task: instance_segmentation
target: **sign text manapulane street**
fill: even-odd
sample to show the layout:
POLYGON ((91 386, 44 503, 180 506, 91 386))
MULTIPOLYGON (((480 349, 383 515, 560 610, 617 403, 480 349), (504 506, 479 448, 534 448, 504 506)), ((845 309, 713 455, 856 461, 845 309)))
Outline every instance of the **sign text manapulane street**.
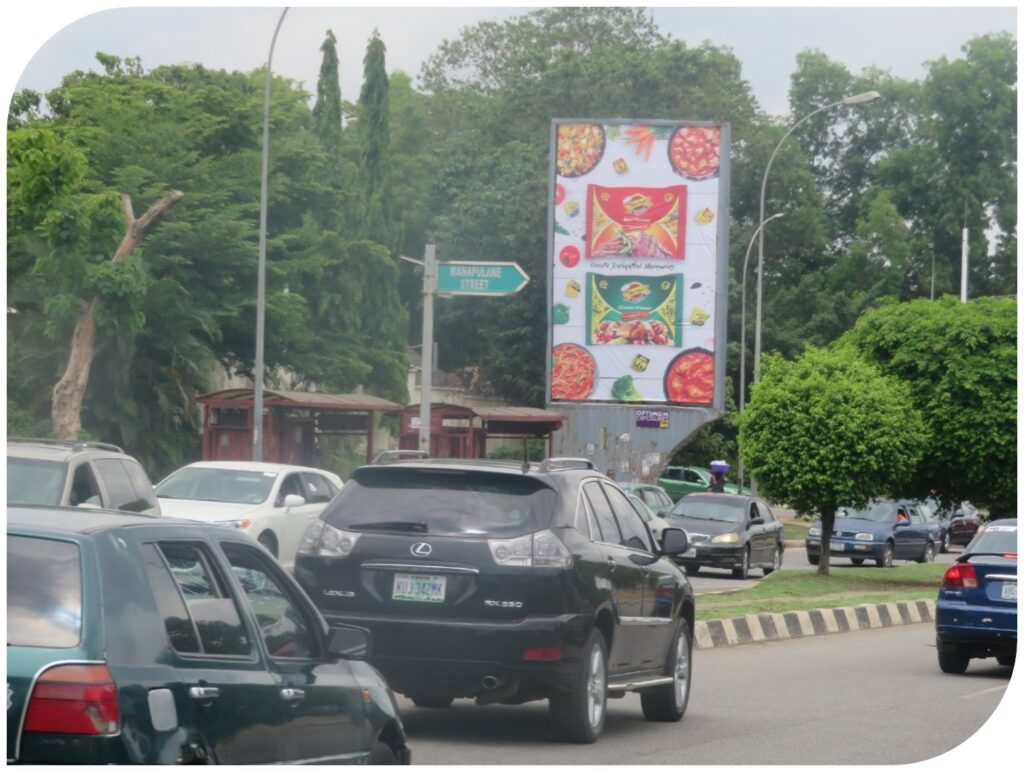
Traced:
POLYGON ((480 262, 456 261, 456 262, 437 262, 437 290, 438 294, 484 296, 507 295, 516 293, 529 282, 529 278, 515 262, 480 262))

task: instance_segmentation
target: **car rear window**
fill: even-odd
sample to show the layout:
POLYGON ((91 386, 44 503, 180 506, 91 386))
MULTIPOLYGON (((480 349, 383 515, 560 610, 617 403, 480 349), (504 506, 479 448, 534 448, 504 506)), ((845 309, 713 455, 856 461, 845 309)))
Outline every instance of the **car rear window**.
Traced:
POLYGON ((1017 554, 1017 526, 992 524, 979 533, 965 550, 966 553, 980 553, 1017 554))
POLYGON ((74 543, 49 539, 7 535, 7 644, 16 646, 69 648, 77 646, 81 637, 82 595, 81 564, 78 546, 74 543))
POLYGON ((7 456, 7 504, 33 504, 60 505, 66 471, 66 464, 51 461, 18 458, 7 456))
POLYGON ((435 535, 505 536, 525 534, 546 527, 550 521, 557 497, 556 492, 537 479, 525 476, 474 471, 402 469, 382 467, 357 470, 322 516, 333 527, 349 530, 424 533, 435 535))

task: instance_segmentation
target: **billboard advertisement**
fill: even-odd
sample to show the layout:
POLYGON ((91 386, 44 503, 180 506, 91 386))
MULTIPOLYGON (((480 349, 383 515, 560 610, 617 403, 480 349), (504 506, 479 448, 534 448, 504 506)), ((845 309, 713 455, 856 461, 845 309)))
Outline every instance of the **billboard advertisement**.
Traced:
POLYGON ((724 337, 724 294, 719 291, 725 277, 728 173, 728 127, 706 122, 582 120, 553 121, 549 248, 549 361, 548 398, 551 403, 656 403, 685 406, 721 407, 724 340, 716 340, 716 332, 724 337))

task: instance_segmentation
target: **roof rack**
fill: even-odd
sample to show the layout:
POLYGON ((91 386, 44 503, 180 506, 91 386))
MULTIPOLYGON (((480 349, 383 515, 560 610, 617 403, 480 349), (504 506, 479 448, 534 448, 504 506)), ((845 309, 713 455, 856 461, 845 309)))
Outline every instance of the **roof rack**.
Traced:
POLYGON ((73 450, 79 450, 90 448, 105 450, 124 454, 124 450, 120 447, 114 444, 94 441, 70 440, 63 440, 51 438, 38 438, 8 437, 8 442, 22 442, 69 447, 73 450))
POLYGON ((382 464, 387 463, 393 460, 398 460, 405 456, 420 458, 429 458, 429 453, 425 451, 415 450, 387 450, 378 453, 371 462, 372 465, 382 464))
POLYGON ((586 469, 593 470, 596 468, 591 460, 587 458, 577 457, 553 457, 544 459, 541 463, 538 471, 542 473, 570 469, 586 469))

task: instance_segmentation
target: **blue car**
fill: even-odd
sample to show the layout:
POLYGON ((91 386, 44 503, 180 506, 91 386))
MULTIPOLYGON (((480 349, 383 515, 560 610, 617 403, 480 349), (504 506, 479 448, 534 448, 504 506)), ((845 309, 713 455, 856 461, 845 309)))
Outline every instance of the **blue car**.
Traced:
MULTIPOLYGON (((870 558, 880 567, 891 567, 894 559, 911 560, 921 563, 932 563, 941 543, 941 528, 924 504, 907 500, 878 500, 871 503, 864 509, 841 508, 837 514, 830 542, 830 557, 849 557, 854 565, 860 565, 870 558)), ((821 521, 812 524, 805 541, 808 563, 818 565, 821 555, 821 521)))
POLYGON ((1017 519, 997 520, 981 530, 947 571, 939 590, 936 611, 936 624, 938 661, 941 671, 948 673, 964 673, 971 659, 995 656, 1000 665, 1012 667, 1015 661, 1017 634, 1017 519))

